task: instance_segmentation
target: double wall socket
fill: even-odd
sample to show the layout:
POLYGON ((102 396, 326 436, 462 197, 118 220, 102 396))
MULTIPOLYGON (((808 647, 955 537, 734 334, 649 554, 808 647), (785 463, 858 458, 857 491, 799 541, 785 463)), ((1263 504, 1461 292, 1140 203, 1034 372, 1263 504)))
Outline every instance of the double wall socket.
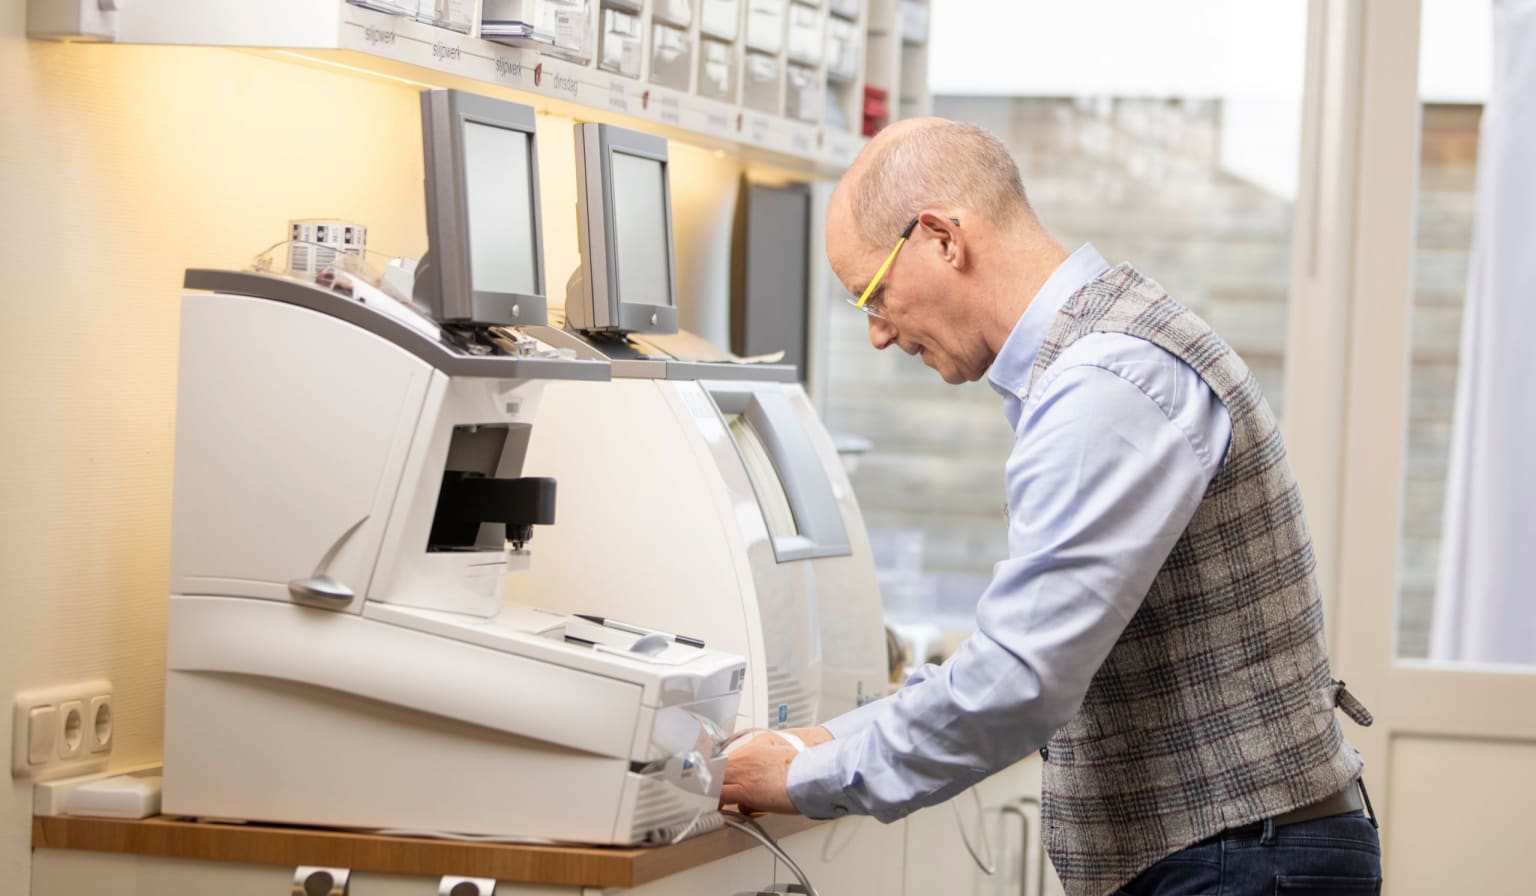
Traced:
POLYGON ((111 750, 115 725, 112 686, 106 680, 93 680, 72 685, 39 689, 17 693, 14 704, 12 738, 12 777, 40 780, 83 774, 104 769, 111 750))

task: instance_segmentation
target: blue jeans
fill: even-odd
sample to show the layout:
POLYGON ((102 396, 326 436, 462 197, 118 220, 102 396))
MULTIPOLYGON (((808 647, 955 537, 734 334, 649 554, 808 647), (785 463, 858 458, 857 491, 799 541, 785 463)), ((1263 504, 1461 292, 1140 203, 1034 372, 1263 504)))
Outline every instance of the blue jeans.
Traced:
POLYGON ((1268 821, 1229 831, 1179 851, 1158 862, 1118 891, 1118 896, 1376 896, 1381 890, 1380 848, 1376 828, 1360 811, 1277 827, 1268 821))

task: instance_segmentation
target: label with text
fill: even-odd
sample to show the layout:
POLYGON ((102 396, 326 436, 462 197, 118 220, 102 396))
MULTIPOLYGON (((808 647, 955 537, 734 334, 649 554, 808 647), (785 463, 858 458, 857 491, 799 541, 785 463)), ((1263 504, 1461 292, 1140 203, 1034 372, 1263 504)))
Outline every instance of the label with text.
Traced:
POLYGON ((371 25, 364 28, 364 37, 366 42, 371 45, 393 45, 396 41, 396 34, 394 30, 386 30, 371 25))
POLYGON ((495 69, 499 78, 510 81, 516 81, 521 79, 523 68, 523 64, 519 61, 513 60, 503 57, 496 57, 495 62, 495 69))
POLYGON ((659 114, 660 120, 666 123, 676 124, 680 122, 680 105, 677 97, 660 97, 659 104, 659 114))

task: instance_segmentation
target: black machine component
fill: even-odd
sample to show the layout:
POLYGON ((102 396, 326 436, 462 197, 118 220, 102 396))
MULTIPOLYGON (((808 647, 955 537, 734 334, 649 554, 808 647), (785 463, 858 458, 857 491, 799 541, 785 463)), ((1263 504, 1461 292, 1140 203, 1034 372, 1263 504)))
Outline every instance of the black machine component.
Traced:
POLYGON ((795 366, 803 382, 807 377, 808 343, 808 297, 812 267, 811 233, 812 205, 809 187, 802 185, 779 187, 753 183, 743 178, 739 189, 733 232, 731 272, 730 350, 743 357, 784 350, 782 363, 795 366))
POLYGON ((552 525, 555 521, 556 480, 548 477, 531 477, 500 479, 469 471, 447 470, 444 474, 428 545, 428 551, 464 550, 476 547, 481 525, 486 523, 505 526, 505 541, 511 541, 516 549, 520 549, 532 538, 532 525, 552 525))

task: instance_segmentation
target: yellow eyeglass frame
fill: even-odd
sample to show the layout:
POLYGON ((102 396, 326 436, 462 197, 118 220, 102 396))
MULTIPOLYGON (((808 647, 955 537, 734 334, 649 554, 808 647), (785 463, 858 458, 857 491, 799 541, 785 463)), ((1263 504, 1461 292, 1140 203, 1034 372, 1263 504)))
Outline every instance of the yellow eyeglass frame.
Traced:
MULTIPOLYGON (((857 300, 850 300, 850 303, 860 310, 877 317, 884 317, 875 309, 866 307, 871 295, 883 280, 899 251, 908 240, 921 220, 915 216, 906 226, 901 233, 897 242, 857 300)), ((960 222, 955 218, 950 218, 951 223, 958 226, 960 222)))

